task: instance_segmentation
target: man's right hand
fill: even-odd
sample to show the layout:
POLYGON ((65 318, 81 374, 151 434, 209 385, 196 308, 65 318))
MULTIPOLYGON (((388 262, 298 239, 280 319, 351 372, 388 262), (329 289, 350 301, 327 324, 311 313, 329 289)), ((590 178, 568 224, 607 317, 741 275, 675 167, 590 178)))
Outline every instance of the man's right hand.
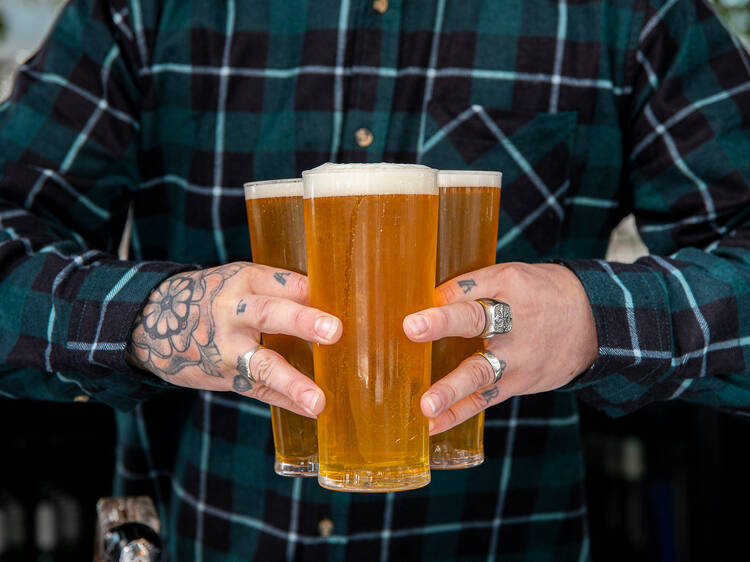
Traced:
POLYGON ((164 380, 179 386, 216 391, 233 391, 308 416, 314 416, 324 409, 325 397, 320 388, 310 379, 292 367, 276 352, 262 347, 251 357, 250 370, 256 382, 252 382, 243 374, 242 355, 260 343, 260 333, 285 334, 323 344, 334 344, 341 336, 341 323, 336 317, 305 305, 309 300, 307 277, 292 272, 245 262, 236 262, 214 268, 177 274, 163 281, 152 293, 135 322, 127 349, 127 360, 133 366, 150 371, 164 380))

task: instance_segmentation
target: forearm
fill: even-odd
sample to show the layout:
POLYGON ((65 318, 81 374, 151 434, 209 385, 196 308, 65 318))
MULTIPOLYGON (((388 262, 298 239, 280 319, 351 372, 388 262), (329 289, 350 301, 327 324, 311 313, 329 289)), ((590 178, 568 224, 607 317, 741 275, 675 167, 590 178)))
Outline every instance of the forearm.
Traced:
POLYGON ((750 351, 750 312, 744 303, 750 296, 750 250, 750 246, 741 231, 709 251, 685 249, 670 257, 649 256, 631 264, 609 263, 597 260, 563 262, 577 274, 589 298, 597 329, 599 353, 593 367, 577 378, 571 386, 581 398, 613 415, 625 414, 653 401, 679 397, 737 411, 750 409, 747 367, 743 356, 750 351))
POLYGON ((0 330, 3 334, 3 344, 0 348, 0 391, 16 398, 63 399, 85 394, 120 408, 127 408, 164 386, 154 376, 133 369, 125 362, 125 347, 135 318, 154 286, 165 278, 190 267, 168 262, 125 262, 103 252, 82 248, 70 239, 53 239, 47 229, 40 229, 38 220, 28 212, 7 210, 0 214, 0 300, 3 304, 0 316, 0 330))

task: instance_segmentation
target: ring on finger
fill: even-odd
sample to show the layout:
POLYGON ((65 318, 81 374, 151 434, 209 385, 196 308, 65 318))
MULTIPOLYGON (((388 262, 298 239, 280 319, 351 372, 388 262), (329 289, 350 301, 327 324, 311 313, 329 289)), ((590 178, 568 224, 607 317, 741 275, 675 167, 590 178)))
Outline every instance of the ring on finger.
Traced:
POLYGON ((250 349, 243 355, 239 359, 237 368, 240 374, 244 376, 253 383, 257 383, 257 381, 253 375, 250 368, 250 362, 253 356, 256 352, 265 346, 258 344, 250 349))
POLYGON ((490 384, 494 385, 500 380, 506 367, 505 362, 500 360, 500 359, 488 350, 476 352, 476 355, 484 357, 489 363, 492 369, 493 369, 494 377, 493 381, 490 384))
POLYGON ((489 298, 479 298, 474 301, 478 303, 482 306, 485 316, 485 321, 484 326, 481 332, 477 337, 486 339, 496 335, 510 332, 512 328, 512 311, 509 304, 489 298))

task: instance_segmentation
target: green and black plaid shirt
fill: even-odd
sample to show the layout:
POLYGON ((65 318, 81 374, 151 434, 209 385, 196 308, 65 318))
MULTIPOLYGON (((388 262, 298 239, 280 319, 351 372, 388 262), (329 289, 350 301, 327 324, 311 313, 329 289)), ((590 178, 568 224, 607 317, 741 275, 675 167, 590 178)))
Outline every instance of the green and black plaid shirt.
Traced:
POLYGON ((649 402, 679 397, 750 415, 750 146, 750 58, 702 0, 438 0, 381 2, 342 0, 72 0, 39 54, 21 68, 16 86, 0 114, 0 392, 7 397, 65 400, 84 394, 118 409, 117 493, 152 495, 158 504, 172 561, 230 560, 585 560, 589 558, 576 395, 617 416, 649 402), (434 472, 431 486, 399 494, 369 495, 328 492, 312 481, 277 477, 273 472, 273 448, 267 407, 237 395, 180 390, 125 365, 124 350, 130 327, 146 296, 162 279, 187 268, 250 258, 242 188, 244 181, 288 177, 328 160, 420 162, 437 168, 496 169, 504 172, 498 260, 562 260, 578 274, 591 300, 599 336, 599 360, 566 390, 510 400, 487 411, 486 463, 470 471, 434 472), (628 265, 601 261, 611 228, 632 211, 653 256, 628 265), (114 255, 130 204, 134 217, 130 262, 114 255), (363 149, 354 138, 360 127, 372 131, 373 144, 363 149))

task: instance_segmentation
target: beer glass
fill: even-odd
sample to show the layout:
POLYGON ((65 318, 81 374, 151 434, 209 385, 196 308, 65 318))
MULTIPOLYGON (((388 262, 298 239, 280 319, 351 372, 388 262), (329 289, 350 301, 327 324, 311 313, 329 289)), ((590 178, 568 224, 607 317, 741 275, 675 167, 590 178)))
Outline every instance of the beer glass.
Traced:
MULTIPOLYGON (((246 207, 254 262, 306 274, 302 179, 288 179, 249 183, 245 185, 246 207)), ((277 474, 288 476, 315 476, 317 472, 317 436, 315 420, 275 406, 270 406, 275 449, 275 470, 277 474)), ((313 378, 312 346, 309 342, 290 336, 278 334, 263 334, 263 344, 281 355, 294 367, 304 374, 313 378)))
MULTIPOLYGON (((436 279, 438 285, 457 276, 494 264, 495 260, 502 173, 482 171, 440 171, 437 176, 440 195, 436 279)), ((484 459, 483 439, 484 411, 453 428, 430 437, 430 463, 432 469, 448 469, 467 468, 481 464, 484 459)), ((436 382, 456 368, 462 361, 483 348, 482 339, 453 337, 434 341, 432 351, 432 383, 436 382)), ((468 286, 463 291, 470 291, 472 287, 468 286)))
POLYGON ((313 345, 316 382, 326 395, 326 407, 318 417, 319 482, 324 488, 353 491, 378 492, 405 490, 424 486, 430 482, 427 420, 421 412, 419 403, 430 382, 431 343, 412 343, 404 334, 402 325, 405 315, 433 306, 438 204, 436 171, 424 166, 399 164, 327 164, 303 173, 306 236, 311 305, 335 315, 343 321, 343 336, 334 346, 313 345))

